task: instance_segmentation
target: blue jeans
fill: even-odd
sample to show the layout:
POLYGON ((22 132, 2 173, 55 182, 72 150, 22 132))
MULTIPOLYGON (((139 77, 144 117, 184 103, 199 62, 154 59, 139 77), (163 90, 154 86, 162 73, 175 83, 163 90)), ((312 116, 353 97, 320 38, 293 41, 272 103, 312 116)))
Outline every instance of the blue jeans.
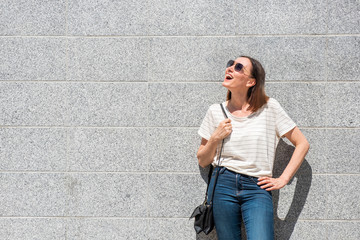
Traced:
POLYGON ((214 177, 217 171, 219 172, 214 194, 213 203, 213 213, 218 240, 241 240, 241 220, 243 219, 248 240, 274 240, 274 228, 273 209, 272 196, 271 192, 262 189, 257 184, 257 178, 233 172, 223 167, 216 167, 213 172, 208 191, 208 200, 211 200, 212 191, 214 184, 214 177))

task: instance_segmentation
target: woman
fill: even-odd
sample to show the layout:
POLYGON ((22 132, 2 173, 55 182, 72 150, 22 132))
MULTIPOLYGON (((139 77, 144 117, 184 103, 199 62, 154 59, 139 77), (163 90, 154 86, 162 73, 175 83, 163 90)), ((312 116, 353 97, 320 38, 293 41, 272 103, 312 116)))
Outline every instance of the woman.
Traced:
MULTIPOLYGON (((250 57, 242 56, 234 61, 230 60, 225 71, 225 77, 222 85, 228 89, 227 100, 223 105, 229 118, 225 119, 224 115, 219 104, 212 105, 208 110, 198 132, 202 139, 197 155, 201 167, 205 167, 212 163, 215 167, 213 177, 219 171, 213 199, 213 212, 216 230, 219 240, 241 239, 241 220, 243 219, 248 240, 261 240, 274 239, 274 230, 272 196, 271 191, 283 188, 290 180, 299 168, 309 148, 309 143, 296 125, 289 117, 277 101, 266 96, 264 89, 265 79, 265 71, 258 61, 250 57), (295 150, 287 166, 279 178, 272 178, 273 163, 275 156, 275 151, 280 138, 285 136, 294 144, 295 150), (216 160, 223 138, 224 144, 219 167, 216 160)), ((211 198, 214 181, 212 176, 209 187, 208 198, 211 198)))

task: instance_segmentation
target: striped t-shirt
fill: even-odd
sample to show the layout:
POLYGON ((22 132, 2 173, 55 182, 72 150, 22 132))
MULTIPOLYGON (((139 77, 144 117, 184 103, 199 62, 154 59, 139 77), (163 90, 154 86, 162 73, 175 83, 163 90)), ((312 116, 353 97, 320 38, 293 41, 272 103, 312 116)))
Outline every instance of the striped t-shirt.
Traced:
MULTIPOLYGON (((221 157, 220 165, 225 167, 233 171, 255 177, 267 176, 271 177, 272 173, 276 147, 281 137, 296 126, 294 122, 286 113, 277 100, 269 98, 268 102, 257 111, 246 117, 236 117, 230 113, 226 106, 226 102, 222 103, 228 116, 231 120, 232 128, 232 132, 224 141, 223 151, 221 157)), ((225 117, 219 104, 212 104, 209 108, 198 132, 200 136, 208 140, 219 124, 225 117)), ((217 165, 217 153, 214 157, 213 166, 217 165)), ((216 151, 219 152, 221 145, 221 140, 216 151)))

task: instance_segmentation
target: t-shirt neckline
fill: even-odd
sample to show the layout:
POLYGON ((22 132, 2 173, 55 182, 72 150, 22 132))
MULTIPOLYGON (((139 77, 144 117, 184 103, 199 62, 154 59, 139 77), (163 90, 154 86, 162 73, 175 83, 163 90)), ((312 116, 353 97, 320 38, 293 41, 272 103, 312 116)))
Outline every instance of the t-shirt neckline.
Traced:
POLYGON ((249 119, 249 117, 250 117, 256 112, 253 112, 247 116, 241 117, 236 116, 231 113, 228 108, 226 103, 228 102, 226 101, 222 103, 226 111, 229 115, 230 116, 235 119, 243 121, 249 119))

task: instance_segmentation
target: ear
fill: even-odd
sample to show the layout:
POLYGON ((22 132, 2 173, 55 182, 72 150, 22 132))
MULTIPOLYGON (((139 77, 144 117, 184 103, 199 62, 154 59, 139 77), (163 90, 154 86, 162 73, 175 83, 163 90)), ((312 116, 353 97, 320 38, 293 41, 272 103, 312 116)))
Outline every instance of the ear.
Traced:
POLYGON ((256 84, 256 79, 254 78, 250 78, 247 83, 246 86, 250 88, 251 87, 255 86, 256 84))

